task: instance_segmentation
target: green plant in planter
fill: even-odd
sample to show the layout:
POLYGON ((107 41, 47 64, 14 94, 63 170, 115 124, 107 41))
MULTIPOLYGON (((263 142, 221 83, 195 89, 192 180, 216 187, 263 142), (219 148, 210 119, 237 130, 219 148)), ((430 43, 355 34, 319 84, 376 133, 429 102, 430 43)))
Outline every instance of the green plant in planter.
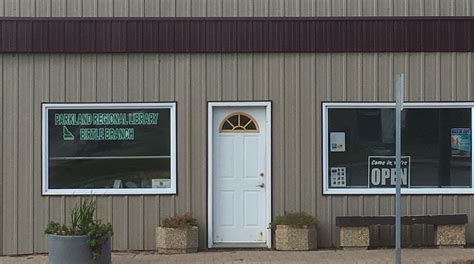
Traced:
POLYGON ((176 217, 171 217, 163 219, 160 224, 161 227, 170 228, 179 228, 181 229, 190 228, 194 226, 198 226, 198 222, 196 218, 194 218, 190 212, 182 214, 174 216, 176 217))
POLYGON ((100 220, 94 219, 94 216, 96 208, 96 202, 88 199, 83 201, 72 210, 71 215, 71 226, 52 221, 47 226, 45 232, 47 234, 70 236, 78 236, 83 235, 87 236, 87 243, 92 252, 92 257, 95 261, 100 254, 102 245, 106 243, 108 238, 107 234, 113 235, 112 225, 109 223, 102 223, 100 220))
POLYGON ((304 212, 297 212, 293 213, 286 213, 282 215, 276 217, 275 221, 274 221, 270 223, 270 229, 275 230, 277 225, 288 225, 292 227, 299 228, 301 228, 307 226, 317 226, 319 223, 318 219, 304 212))

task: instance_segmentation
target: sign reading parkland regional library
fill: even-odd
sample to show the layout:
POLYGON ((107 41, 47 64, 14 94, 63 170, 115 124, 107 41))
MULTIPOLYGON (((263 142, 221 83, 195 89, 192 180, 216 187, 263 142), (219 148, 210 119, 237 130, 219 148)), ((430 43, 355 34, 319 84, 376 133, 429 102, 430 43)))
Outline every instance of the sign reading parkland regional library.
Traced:
POLYGON ((96 189, 109 189, 106 193, 131 193, 131 191, 117 191, 113 189, 141 189, 140 193, 144 193, 143 189, 161 189, 149 193, 175 193, 175 169, 176 138, 175 103, 171 103, 109 103, 43 104, 43 173, 47 187, 46 193, 53 189, 61 189, 74 190, 70 193, 88 190, 99 194, 104 192, 96 189))
MULTIPOLYGON (((368 156, 368 176, 369 188, 394 188, 396 183, 396 160, 395 156, 368 156)), ((401 187, 409 187, 410 175, 410 156, 401 156, 401 187)))

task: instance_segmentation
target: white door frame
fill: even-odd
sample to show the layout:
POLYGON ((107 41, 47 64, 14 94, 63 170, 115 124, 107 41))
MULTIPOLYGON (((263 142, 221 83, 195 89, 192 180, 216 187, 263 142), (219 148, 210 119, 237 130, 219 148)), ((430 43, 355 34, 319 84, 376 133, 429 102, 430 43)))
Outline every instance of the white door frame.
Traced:
MULTIPOLYGON (((214 107, 253 107, 257 106, 261 107, 265 107, 266 115, 266 154, 266 180, 265 184, 266 188, 266 215, 265 219, 267 224, 271 222, 271 206, 272 204, 271 199, 272 195, 271 184, 271 133, 271 101, 238 101, 234 102, 208 102, 208 168, 208 214, 208 248, 214 248, 213 233, 213 155, 213 118, 214 107)), ((272 243, 271 234, 271 230, 267 228, 266 235, 267 240, 266 244, 268 248, 271 248, 272 243)))

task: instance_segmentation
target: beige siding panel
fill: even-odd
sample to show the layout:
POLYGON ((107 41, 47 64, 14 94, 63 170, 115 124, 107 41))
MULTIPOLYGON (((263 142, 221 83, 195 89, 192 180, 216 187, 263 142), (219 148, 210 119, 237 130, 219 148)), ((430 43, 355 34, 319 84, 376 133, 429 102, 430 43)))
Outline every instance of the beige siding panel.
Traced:
POLYGON ((93 54, 91 55, 82 55, 81 59, 80 80, 81 87, 80 92, 81 92, 80 97, 80 101, 88 102, 92 102, 97 100, 97 55, 93 54))
POLYGON ((85 17, 94 17, 98 16, 98 1, 100 2, 104 0, 83 0, 82 12, 82 16, 85 17))
POLYGON ((206 11, 207 13, 207 0, 192 0, 191 2, 190 0, 191 10, 191 16, 198 17, 203 17, 207 16, 206 11))
MULTIPOLYGON (((191 4, 192 0, 176 0, 175 4, 175 8, 176 8, 173 13, 171 8, 167 14, 163 16, 170 16, 185 17, 192 16, 191 11, 192 11, 191 6, 191 4)), ((166 10, 162 10, 162 12, 164 11, 166 10)))
POLYGON ((149 17, 156 17, 160 16, 160 0, 145 0, 144 7, 145 5, 144 12, 144 16, 149 17))
POLYGON ((113 196, 112 199, 112 223, 114 231, 114 235, 112 241, 113 245, 113 249, 118 250, 127 250, 129 245, 128 243, 129 241, 128 237, 129 237, 129 213, 128 209, 129 205, 129 196, 113 196))
MULTIPOLYGON (((191 184, 192 177, 195 177, 195 173, 191 170, 190 166, 192 158, 191 151, 192 150, 191 139, 191 101, 190 56, 180 54, 182 55, 177 55, 175 59, 176 75, 181 77, 176 79, 175 87, 176 95, 175 99, 177 102, 177 145, 178 169, 177 173, 178 195, 176 198, 176 205, 178 213, 188 212, 192 211, 191 205, 192 193, 195 191, 191 184)), ((203 225, 206 223, 200 223, 203 225)))
POLYGON ((110 17, 114 16, 114 12, 113 5, 114 0, 98 0, 97 5, 98 3, 98 16, 101 17, 110 17))
POLYGON ((7 16, 19 16, 20 14, 20 10, 19 1, 15 0, 4 0, 4 15, 7 16))
POLYGON ((143 54, 128 54, 128 64, 129 62, 128 69, 128 101, 144 101, 144 58, 143 54))
POLYGON ((35 17, 35 0, 23 0, 22 2, 21 0, 20 10, 19 12, 21 17, 35 17))
POLYGON ((273 217, 284 213, 285 211, 285 162, 285 142, 284 138, 285 122, 284 117, 285 111, 284 100, 285 96, 284 73, 284 54, 273 54, 269 59, 269 84, 270 88, 269 95, 272 101, 272 149, 273 149, 272 156, 272 202, 273 206, 272 211, 273 217))
POLYGON ((203 121, 207 119, 206 88, 206 84, 204 80, 205 70, 204 60, 205 55, 201 55, 191 56, 191 69, 190 73, 191 85, 191 90, 190 94, 192 111, 190 123, 191 127, 191 154, 192 158, 190 166, 193 173, 191 180, 191 186, 193 187, 191 203, 191 207, 195 216, 200 220, 200 230, 199 245, 206 245, 205 221, 207 214, 207 197, 206 192, 207 188, 206 184, 207 180, 206 174, 207 170, 205 165, 207 160, 206 153, 207 124, 203 121))
POLYGON ((253 75, 254 75, 253 82, 253 96, 254 100, 267 100, 269 97, 269 56, 271 55, 265 54, 254 54, 253 59, 253 70, 254 68, 253 75))
MULTIPOLYGON (((3 254, 46 252, 46 237, 43 233, 46 223, 51 220, 63 222, 69 220, 70 209, 79 202, 81 197, 41 197, 41 102, 106 101, 178 101, 178 195, 140 196, 99 196, 97 216, 114 225, 113 245, 115 250, 136 249, 154 249, 154 229, 161 219, 179 212, 192 211, 199 221, 201 229, 200 245, 206 246, 207 190, 206 158, 207 101, 247 99, 272 100, 273 111, 272 124, 273 216, 292 211, 302 210, 317 215, 321 222, 319 241, 322 247, 338 246, 338 229, 334 226, 337 215, 384 215, 393 213, 393 196, 323 196, 321 172, 321 102, 331 100, 393 100, 393 75, 402 71, 406 73, 408 100, 470 100, 473 87, 473 53, 452 53, 305 54, 154 54, 14 55, 3 55, 1 139, 2 159, 0 166, 2 173, 2 245, 3 254)), ((403 197, 402 213, 410 214, 466 213, 472 218, 473 197, 469 196, 416 195, 403 197)), ((432 227, 416 226, 403 228, 404 245, 426 245, 433 237, 432 227)), ((393 240, 393 227, 374 228, 373 245, 391 245, 393 240)), ((468 232, 468 241, 473 242, 472 232, 468 232)), ((468 230, 473 230, 473 224, 468 224, 468 230)))
POLYGON ((66 77, 65 84, 66 102, 76 102, 80 101, 81 93, 81 56, 76 54, 70 55, 72 54, 67 54, 65 60, 65 65, 66 77))
MULTIPOLYGON (((143 216, 143 249, 148 250, 156 249, 155 244, 155 228, 158 224, 159 214, 159 202, 160 196, 143 196, 143 209, 144 207, 143 216)), ((144 62, 143 83, 144 87, 143 93, 144 101, 159 101, 159 54, 151 54, 144 57, 144 62)))
POLYGON ((18 146, 19 122, 18 118, 13 118, 19 114, 19 96, 18 55, 3 55, 3 85, 4 89, 3 96, 3 109, 4 113, 3 118, 3 163, 4 165, 2 174, 3 176, 3 201, 3 254, 18 254, 18 216, 19 206, 17 189, 18 187, 18 181, 19 151, 18 146))
POLYGON ((84 0, 53 0, 49 1, 39 0, 0 0, 0 14, 11 16, 51 16, 55 17, 66 16, 76 17, 85 16, 114 16, 118 17, 127 16, 169 17, 180 16, 224 16, 228 17, 241 16, 362 16, 451 16, 468 16, 473 14, 474 5, 471 0, 455 0, 451 1, 429 0, 353 0, 349 1, 345 0, 191 0, 84 0))
POLYGON ((272 0, 270 1, 269 2, 269 15, 272 16, 281 17, 285 16, 285 0, 272 0))
POLYGON ((300 183, 301 177, 298 164, 299 158, 299 126, 299 97, 300 91, 298 74, 299 68, 299 54, 284 54, 284 101, 284 115, 278 120, 283 121, 284 147, 284 173, 285 181, 284 185, 285 191, 285 208, 289 211, 295 212, 300 210, 300 183))
POLYGON ((221 69, 222 61, 222 54, 214 54, 206 56, 206 77, 205 75, 207 86, 207 99, 213 101, 219 100, 221 97, 222 75, 221 69))
POLYGON ((35 0, 35 12, 36 16, 41 17, 47 17, 51 16, 51 2, 49 1, 39 0, 35 0))
POLYGON ((82 10, 83 0, 67 0, 66 3, 66 16, 71 17, 81 17, 82 15, 82 10))
POLYGON ((299 77, 300 81, 299 106, 299 118, 298 118, 300 126, 300 136, 298 144, 300 152, 298 161, 300 169, 300 186, 299 190, 300 200, 300 210, 315 215, 315 208, 314 203, 316 200, 316 192, 314 191, 316 178, 307 176, 312 175, 317 175, 315 164, 316 154, 316 148, 314 135, 314 131, 316 131, 316 121, 315 110, 317 102, 315 96, 315 84, 316 80, 314 75, 315 71, 315 54, 300 55, 300 72, 299 77))
MULTIPOLYGON (((129 7, 129 3, 128 0, 114 0, 113 3, 113 16, 116 17, 126 17, 130 16, 129 11, 130 11, 129 7)), ((138 0, 136 0, 132 2, 138 2, 138 0)))
POLYGON ((456 89, 456 96, 457 100, 467 101, 470 100, 470 83, 469 85, 470 76, 474 73, 469 72, 470 66, 470 59, 469 54, 461 53, 452 55, 455 56, 455 62, 454 69, 455 76, 453 79, 456 89))
POLYGON ((237 96, 238 100, 251 100, 253 93, 253 54, 245 54, 237 57, 237 91, 238 95, 237 96))
POLYGON ((268 6, 269 8, 269 0, 254 0, 253 3, 253 16, 259 17, 263 16, 267 16, 269 15, 269 11, 268 6))
POLYGON ((131 0, 133 1, 127 0, 129 1, 128 4, 129 5, 128 16, 133 17, 143 17, 145 14, 145 8, 144 10, 145 5, 144 0, 131 0))
POLYGON ((46 237, 44 234, 44 230, 49 218, 49 207, 48 198, 41 197, 41 190, 42 186, 41 179, 42 175, 41 168, 41 115, 41 102, 49 102, 50 72, 49 55, 34 55, 34 96, 33 107, 34 114, 33 118, 34 126, 34 144, 33 149, 34 159, 33 174, 34 172, 33 185, 33 219, 33 236, 27 239, 32 239, 34 244, 33 252, 46 252, 46 237))
MULTIPOLYGON (((171 0, 161 0, 160 11, 161 12, 160 15, 162 17, 172 17, 176 15, 176 6, 177 6, 179 1, 184 1, 182 0, 175 0, 177 1, 171 0)), ((188 0, 184 0, 186 1, 188 0)))
MULTIPOLYGON (((139 250, 144 248, 144 196, 130 196, 129 198, 128 219, 129 217, 128 226, 128 248, 134 250, 139 250)), ((144 82, 143 84, 144 75, 143 62, 144 64, 143 54, 132 54, 126 55, 128 58, 128 101, 144 101, 144 82)), ((153 231, 151 230, 147 232, 153 231)))
POLYGON ((51 0, 51 15, 54 17, 63 17, 67 15, 66 12, 66 1, 62 0, 51 0))
POLYGON ((237 100, 238 85, 237 82, 237 61, 238 55, 232 54, 222 54, 222 100, 237 100))
POLYGON ((223 9, 223 1, 221 0, 208 0, 207 3, 207 16, 212 17, 219 17, 224 15, 222 13, 223 9))
POLYGON ((97 57, 97 88, 97 100, 100 102, 108 102, 112 101, 112 86, 113 70, 112 63, 113 63, 111 54, 98 54, 97 57))
POLYGON ((18 254, 24 254, 29 252, 33 252, 33 227, 34 223, 33 212, 33 187, 34 175, 33 171, 34 165, 34 132, 32 134, 34 122, 34 109, 34 82, 33 78, 34 74, 34 55, 19 56, 19 76, 23 76, 19 80, 19 97, 21 101, 18 112, 19 116, 18 125, 19 129, 18 134, 18 151, 19 157, 23 157, 21 165, 18 168, 18 250, 18 254))

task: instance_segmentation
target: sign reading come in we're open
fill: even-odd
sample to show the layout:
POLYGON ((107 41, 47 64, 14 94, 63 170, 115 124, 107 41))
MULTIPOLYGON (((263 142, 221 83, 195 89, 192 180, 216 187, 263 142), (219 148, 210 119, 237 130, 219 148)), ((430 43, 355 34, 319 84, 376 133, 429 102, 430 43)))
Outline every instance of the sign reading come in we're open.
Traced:
MULTIPOLYGON (((396 160, 395 156, 368 156, 368 176, 369 188, 394 188, 396 183, 396 160)), ((401 156, 401 187, 409 187, 410 171, 410 156, 401 156)))

